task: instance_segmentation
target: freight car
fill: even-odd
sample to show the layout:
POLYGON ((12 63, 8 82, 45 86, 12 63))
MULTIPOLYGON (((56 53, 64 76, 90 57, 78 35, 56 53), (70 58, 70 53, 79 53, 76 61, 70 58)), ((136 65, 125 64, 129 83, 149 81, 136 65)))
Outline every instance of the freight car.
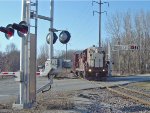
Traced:
POLYGON ((78 76, 82 77, 89 80, 102 80, 107 78, 108 70, 108 66, 105 56, 106 58, 106 56, 105 52, 100 49, 99 47, 93 46, 91 47, 90 47, 80 52, 75 52, 73 56, 73 67, 74 73, 78 76))

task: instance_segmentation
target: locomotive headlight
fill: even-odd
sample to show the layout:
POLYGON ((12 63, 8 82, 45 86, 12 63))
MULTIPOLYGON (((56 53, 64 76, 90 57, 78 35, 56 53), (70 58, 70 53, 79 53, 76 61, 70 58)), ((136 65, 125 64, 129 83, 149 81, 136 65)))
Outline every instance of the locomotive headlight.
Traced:
POLYGON ((92 69, 87 70, 90 72, 92 72, 92 69))
POLYGON ((105 70, 106 69, 103 69, 103 73, 105 70))

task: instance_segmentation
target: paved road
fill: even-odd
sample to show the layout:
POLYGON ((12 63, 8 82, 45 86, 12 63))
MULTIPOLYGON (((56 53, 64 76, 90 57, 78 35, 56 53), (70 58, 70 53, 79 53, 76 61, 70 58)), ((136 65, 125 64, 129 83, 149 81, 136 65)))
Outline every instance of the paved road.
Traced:
MULTIPOLYGON (((78 90, 91 88, 102 87, 116 85, 120 84, 124 84, 134 82, 149 80, 150 82, 150 74, 146 74, 148 75, 140 75, 124 77, 113 77, 109 78, 107 82, 102 81, 92 82, 94 81, 89 81, 82 79, 70 79, 54 80, 54 85, 53 83, 51 91, 67 91, 78 90)), ((6 102, 10 100, 13 96, 13 99, 16 98, 19 92, 19 83, 15 82, 14 79, 1 79, 0 82, 0 103, 3 103, 5 99, 6 102)), ((48 81, 47 78, 37 78, 37 89, 38 89, 45 84, 49 82, 48 81)))
POLYGON ((138 74, 140 75, 125 76, 121 77, 116 77, 118 76, 114 77, 108 78, 108 82, 100 82, 101 85, 106 86, 111 86, 117 85, 121 84, 119 85, 124 84, 125 84, 137 82, 144 81, 150 81, 150 74, 142 74, 144 75, 138 74))

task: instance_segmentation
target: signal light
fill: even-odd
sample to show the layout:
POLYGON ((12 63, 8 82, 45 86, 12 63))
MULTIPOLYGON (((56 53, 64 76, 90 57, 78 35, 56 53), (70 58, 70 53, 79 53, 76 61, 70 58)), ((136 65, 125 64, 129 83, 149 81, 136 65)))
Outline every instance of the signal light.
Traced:
POLYGON ((17 30, 18 35, 21 37, 25 37, 27 35, 28 31, 28 26, 26 22, 24 21, 22 21, 18 24, 14 23, 12 26, 13 29, 17 30))
MULTIPOLYGON (((56 34, 56 33, 53 32, 53 44, 55 44, 58 38, 56 34)), ((47 43, 50 44, 50 37, 51 37, 50 33, 49 33, 46 38, 47 43)))
POLYGON ((134 49, 134 45, 133 45, 129 48, 134 49))
POLYGON ((139 47, 135 45, 131 45, 130 48, 131 50, 135 50, 139 49, 139 47))
POLYGON ((71 37, 70 33, 67 31, 62 31, 59 36, 59 39, 62 44, 67 44, 69 41, 71 37))
POLYGON ((139 47, 137 46, 135 46, 135 49, 139 49, 139 47))
POLYGON ((12 39, 12 38, 14 34, 14 29, 13 29, 11 24, 10 24, 5 27, 0 27, 0 31, 4 33, 5 33, 5 37, 9 40, 12 39))
MULTIPOLYGON (((71 37, 70 33, 67 31, 62 31, 59 35, 59 41, 63 44, 67 44, 69 41, 71 37)), ((60 31, 61 30, 51 29, 50 30, 53 34, 53 44, 55 44, 55 42, 56 42, 58 38, 55 32, 60 31)), ((50 33, 46 36, 46 40, 49 45, 50 43, 50 37, 51 37, 50 33)))

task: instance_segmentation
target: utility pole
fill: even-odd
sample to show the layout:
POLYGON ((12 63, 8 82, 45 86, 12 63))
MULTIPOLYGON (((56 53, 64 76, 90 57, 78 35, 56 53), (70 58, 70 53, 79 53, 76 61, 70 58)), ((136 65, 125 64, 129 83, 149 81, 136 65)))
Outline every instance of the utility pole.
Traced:
POLYGON ((92 5, 93 7, 93 3, 97 3, 99 6, 99 11, 95 11, 94 9, 93 14, 93 16, 95 12, 99 14, 99 47, 102 47, 101 41, 102 43, 101 38, 101 14, 104 13, 108 14, 107 13, 107 11, 103 11, 103 13, 101 10, 101 5, 107 3, 109 8, 109 2, 101 2, 101 0, 98 1, 100 2, 94 1, 92 1, 92 5))

